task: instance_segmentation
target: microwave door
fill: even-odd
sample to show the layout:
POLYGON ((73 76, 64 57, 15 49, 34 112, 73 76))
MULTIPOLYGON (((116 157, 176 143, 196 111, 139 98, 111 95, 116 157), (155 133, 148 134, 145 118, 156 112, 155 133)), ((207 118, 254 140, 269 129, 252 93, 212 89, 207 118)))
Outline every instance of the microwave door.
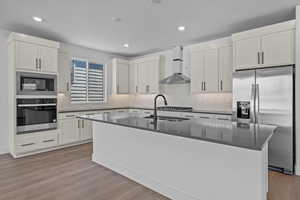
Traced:
POLYGON ((254 122, 255 120, 254 110, 255 110, 254 98, 255 92, 255 70, 249 70, 245 71, 241 71, 235 72, 233 74, 233 106, 232 104, 233 112, 233 119, 234 121, 238 121, 237 116, 238 105, 246 105, 248 104, 250 106, 248 111, 250 112, 249 121, 250 122, 254 122))

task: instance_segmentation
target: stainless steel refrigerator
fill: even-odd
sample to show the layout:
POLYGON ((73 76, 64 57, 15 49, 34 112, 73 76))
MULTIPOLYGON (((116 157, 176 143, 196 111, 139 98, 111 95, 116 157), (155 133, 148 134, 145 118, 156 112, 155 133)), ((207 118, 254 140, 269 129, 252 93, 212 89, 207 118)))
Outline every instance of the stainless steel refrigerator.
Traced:
POLYGON ((279 67, 238 71, 233 73, 233 118, 235 122, 241 120, 244 122, 274 125, 278 127, 269 142, 269 167, 273 169, 282 171, 283 173, 290 174, 294 174, 294 66, 287 66, 283 67, 279 67))

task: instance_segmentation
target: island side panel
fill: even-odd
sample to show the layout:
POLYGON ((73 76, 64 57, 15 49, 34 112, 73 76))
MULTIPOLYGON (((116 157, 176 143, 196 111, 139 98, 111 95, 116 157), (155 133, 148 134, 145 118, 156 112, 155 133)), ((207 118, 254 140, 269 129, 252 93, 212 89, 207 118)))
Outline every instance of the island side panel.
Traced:
POLYGON ((113 170, 174 200, 197 200, 201 199, 218 200, 222 199, 239 200, 266 200, 267 184, 267 152, 266 147, 261 151, 256 151, 198 140, 180 137, 138 129, 121 126, 99 122, 94 122, 93 145, 93 161, 97 163, 113 170))

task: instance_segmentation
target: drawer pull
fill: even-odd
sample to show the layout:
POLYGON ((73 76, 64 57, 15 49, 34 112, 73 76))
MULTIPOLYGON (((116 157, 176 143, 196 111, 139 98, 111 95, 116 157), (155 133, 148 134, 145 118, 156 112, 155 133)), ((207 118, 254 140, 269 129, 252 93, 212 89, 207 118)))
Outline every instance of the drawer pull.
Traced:
POLYGON ((193 118, 195 116, 189 115, 185 115, 185 117, 188 117, 193 118))
POLYGON ((36 143, 29 143, 25 144, 20 145, 23 147, 34 145, 36 143))
POLYGON ((201 117, 198 118, 205 119, 210 119, 210 117, 199 116, 201 117))
POLYGON ((229 121, 231 119, 223 118, 217 118, 217 120, 229 121))
POLYGON ((66 115, 66 117, 75 117, 75 115, 66 115))
POLYGON ((55 139, 51 139, 47 140, 43 140, 43 143, 46 143, 55 141, 55 139))

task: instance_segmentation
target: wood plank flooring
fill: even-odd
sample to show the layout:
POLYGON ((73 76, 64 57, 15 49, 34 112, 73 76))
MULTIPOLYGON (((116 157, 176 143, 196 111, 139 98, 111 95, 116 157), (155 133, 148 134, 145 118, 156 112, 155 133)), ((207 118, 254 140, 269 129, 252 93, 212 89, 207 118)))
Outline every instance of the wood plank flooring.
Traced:
MULTIPOLYGON (((93 200, 167 200, 169 199, 140 185, 108 169, 91 162, 92 144, 86 144, 78 146, 41 154, 19 159, 13 159, 9 154, 0 156, 0 200, 93 200)), ((283 175, 275 172, 269 172, 269 189, 268 200, 300 200, 300 177, 283 175)))

